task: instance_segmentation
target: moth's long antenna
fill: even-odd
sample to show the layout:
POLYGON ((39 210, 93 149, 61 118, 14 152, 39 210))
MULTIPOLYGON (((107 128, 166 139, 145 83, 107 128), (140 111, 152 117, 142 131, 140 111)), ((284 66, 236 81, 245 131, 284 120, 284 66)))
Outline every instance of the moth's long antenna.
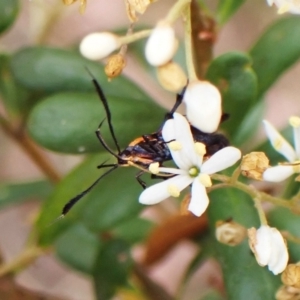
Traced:
MULTIPOLYGON (((77 202, 88 193, 91 189, 95 187, 101 179, 110 173, 118 167, 118 164, 115 164, 113 167, 99 177, 92 185, 82 192, 70 200, 63 208, 61 216, 60 215, 59 219, 64 217, 77 202)), ((105 167, 107 165, 102 165, 102 167, 105 167)), ((108 166, 110 166, 109 164, 108 166)))
POLYGON ((121 151, 118 143, 115 134, 112 123, 111 113, 109 107, 108 102, 100 85, 91 72, 86 68, 88 72, 92 78, 92 81, 95 87, 101 101, 104 107, 106 113, 109 129, 113 139, 116 147, 118 151, 118 153, 119 155, 121 151))
POLYGON ((106 119, 102 120, 98 127, 97 131, 95 132, 97 137, 104 148, 111 154, 118 159, 125 160, 118 155, 114 153, 112 149, 110 149, 110 148, 106 143, 101 134, 100 129, 102 125, 105 120, 106 119))

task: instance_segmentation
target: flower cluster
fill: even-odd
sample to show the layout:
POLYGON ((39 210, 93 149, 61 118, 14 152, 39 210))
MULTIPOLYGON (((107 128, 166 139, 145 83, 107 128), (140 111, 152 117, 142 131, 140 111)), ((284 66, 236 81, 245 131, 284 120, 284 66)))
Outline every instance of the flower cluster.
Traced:
POLYGON ((241 158, 241 154, 240 150, 234 147, 225 147, 213 155, 207 160, 203 162, 203 158, 206 151, 204 144, 197 142, 195 143, 190 130, 190 126, 185 117, 175 112, 172 119, 166 121, 162 131, 163 138, 167 142, 174 161, 179 169, 173 168, 159 167, 158 163, 150 164, 150 171, 154 174, 163 173, 173 175, 172 177, 164 181, 154 185, 144 190, 140 196, 139 201, 144 204, 155 204, 171 196, 178 197, 181 191, 191 184, 191 199, 188 208, 195 216, 200 216, 206 209, 209 203, 209 200, 206 192, 206 188, 212 185, 210 175, 225 169, 233 165, 241 158))
MULTIPOLYGON (((213 154, 207 155, 207 145, 198 141, 193 135, 192 130, 198 130, 204 134, 215 134, 222 118, 222 101, 220 91, 211 82, 198 80, 193 63, 191 39, 186 39, 185 44, 188 78, 183 70, 174 60, 178 46, 178 42, 173 26, 174 21, 185 12, 185 18, 189 17, 187 6, 188 1, 177 1, 166 17, 160 20, 152 29, 133 33, 132 25, 126 35, 121 36, 108 32, 91 33, 84 38, 80 45, 80 51, 82 55, 91 60, 100 60, 108 57, 106 73, 110 79, 121 73, 126 64, 124 57, 128 44, 142 38, 147 38, 144 52, 147 62, 156 69, 158 81, 166 89, 173 92, 177 92, 185 88, 183 99, 186 109, 186 117, 175 112, 172 118, 166 121, 162 129, 162 136, 177 167, 165 167, 160 163, 154 162, 149 167, 149 172, 165 180, 144 189, 139 198, 139 202, 148 205, 156 204, 171 196, 178 197, 183 190, 190 187, 190 194, 187 210, 196 216, 202 216, 209 204, 209 198, 206 190, 212 186, 212 175, 232 166, 241 159, 242 155, 240 150, 232 146, 227 146, 213 154), (111 55, 114 51, 120 51, 116 54, 111 55)), ((268 121, 263 121, 267 135, 275 149, 289 161, 269 168, 269 160, 263 152, 253 152, 244 156, 241 164, 236 170, 230 180, 230 185, 241 174, 249 178, 274 182, 278 182, 284 180, 295 173, 300 173, 300 117, 291 117, 290 123, 294 131, 295 150, 268 121)), ((261 223, 260 229, 248 228, 249 244, 259 265, 268 267, 275 275, 284 271, 288 261, 288 252, 284 238, 278 230, 267 225, 264 210, 256 204, 261 223)), ((218 241, 231 246, 235 246, 243 241, 246 235, 246 228, 236 222, 220 220, 217 226, 216 235, 218 241)), ((127 12, 131 25, 137 21, 137 14, 143 14, 147 8, 155 0, 125 0, 127 12)), ((269 5, 277 5, 279 13, 289 12, 300 13, 300 2, 295 0, 267 0, 269 5)), ((192 32, 188 25, 185 29, 185 34, 192 32)))

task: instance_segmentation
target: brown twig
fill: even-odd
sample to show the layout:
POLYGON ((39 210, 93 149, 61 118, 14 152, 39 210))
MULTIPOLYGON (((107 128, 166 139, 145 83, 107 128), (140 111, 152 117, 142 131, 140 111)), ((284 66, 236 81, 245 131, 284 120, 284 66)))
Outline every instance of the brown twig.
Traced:
POLYGON ((0 126, 6 134, 19 144, 35 163, 42 171, 46 174, 50 181, 57 183, 60 181, 61 177, 57 171, 53 167, 37 145, 31 140, 23 130, 15 130, 6 119, 2 116, 0 116, 0 126))

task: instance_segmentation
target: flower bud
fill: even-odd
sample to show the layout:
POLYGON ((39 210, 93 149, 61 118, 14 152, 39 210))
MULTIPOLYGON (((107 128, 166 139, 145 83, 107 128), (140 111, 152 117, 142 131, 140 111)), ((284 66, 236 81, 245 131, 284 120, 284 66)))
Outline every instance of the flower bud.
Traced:
POLYGON ((115 78, 121 74, 126 65, 126 63, 125 59, 123 55, 119 53, 120 54, 116 54, 109 57, 107 62, 105 66, 105 73, 109 79, 115 78))
POLYGON ((99 60, 104 58, 117 49, 121 46, 121 43, 119 37, 109 32, 102 32, 100 33, 92 33, 86 36, 81 42, 80 47, 80 51, 83 56, 91 60, 99 60))
POLYGON ((215 86, 210 83, 206 81, 191 81, 188 85, 184 95, 183 100, 186 106, 187 118, 191 125, 200 130, 206 133, 211 133, 216 131, 219 125, 221 118, 222 113, 221 102, 221 95, 219 91, 215 86))
POLYGON ((281 276, 281 279, 284 285, 294 287, 296 288, 300 288, 300 265, 298 264, 289 264, 284 271, 281 276))
POLYGON ((277 292, 276 291, 275 299, 278 300, 299 300, 300 298, 300 289, 294 288, 287 286, 281 286, 277 292))
POLYGON ((243 241, 247 234, 247 232, 246 228, 239 224, 233 221, 218 221, 216 224, 216 230, 215 235, 217 240, 221 243, 231 246, 235 246, 239 244, 243 241))
POLYGON ((258 180, 263 180, 262 175, 264 171, 268 168, 269 164, 269 160, 266 155, 262 152, 252 152, 242 157, 243 158, 241 164, 241 173, 246 177, 258 180))
POLYGON ((288 254, 286 245, 284 240, 280 232, 275 228, 270 227, 266 225, 263 225, 257 230, 253 228, 248 229, 249 244, 250 248, 254 254, 257 261, 259 265, 264 266, 268 265, 269 270, 273 272, 274 276, 284 271, 286 267, 288 260, 288 254))
POLYGON ((155 0, 125 0, 126 10, 127 14, 129 19, 132 23, 137 21, 138 19, 138 17, 136 15, 136 13, 143 14, 151 3, 157 1, 155 0))
POLYGON ((151 65, 156 66, 161 66, 169 62, 172 58, 177 50, 178 42, 175 36, 175 33, 173 29, 169 24, 163 23, 159 23, 152 31, 150 36, 147 41, 145 49, 145 55, 147 60, 151 65))
POLYGON ((157 77, 162 87, 169 91, 173 92, 177 92, 181 91, 186 84, 187 82, 187 78, 184 72, 180 66, 176 63, 174 62, 170 62, 166 64, 157 68, 157 77))

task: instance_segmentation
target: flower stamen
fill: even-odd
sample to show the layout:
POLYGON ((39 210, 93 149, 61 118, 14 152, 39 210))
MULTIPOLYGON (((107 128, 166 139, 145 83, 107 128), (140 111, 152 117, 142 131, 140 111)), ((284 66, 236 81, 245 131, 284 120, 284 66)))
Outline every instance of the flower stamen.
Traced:
POLYGON ((176 185, 171 184, 169 185, 168 185, 167 189, 169 194, 174 197, 179 197, 180 193, 180 191, 176 185))
POLYGON ((296 116, 291 116, 289 119, 289 123, 292 127, 296 128, 300 127, 300 118, 296 116))
POLYGON ((156 162, 154 163, 153 163, 149 165, 149 171, 153 174, 158 174, 159 172, 159 164, 160 163, 156 162))
POLYGON ((202 157, 203 156, 206 154, 206 146, 202 143, 198 142, 197 141, 194 145, 195 150, 198 155, 202 157))
POLYGON ((168 144, 170 149, 174 151, 178 151, 182 149, 182 144, 178 141, 172 141, 168 144))
POLYGON ((199 174, 199 177, 198 177, 201 184, 206 187, 211 187, 212 185, 211 179, 209 175, 207 174, 199 174))

